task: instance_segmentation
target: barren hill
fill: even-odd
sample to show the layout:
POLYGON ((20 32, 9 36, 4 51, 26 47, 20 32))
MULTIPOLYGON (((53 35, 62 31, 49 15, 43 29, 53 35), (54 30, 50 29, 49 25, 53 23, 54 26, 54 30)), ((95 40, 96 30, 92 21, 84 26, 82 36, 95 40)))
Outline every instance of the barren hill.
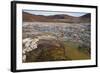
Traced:
POLYGON ((38 15, 32 14, 25 12, 23 12, 23 21, 26 22, 32 22, 36 21, 41 22, 63 22, 67 23, 65 22, 69 23, 70 22, 71 23, 76 22, 74 23, 81 22, 90 22, 90 19, 91 15, 89 13, 80 17, 76 17, 65 14, 67 15, 64 14, 54 15, 45 16, 43 15, 38 15))

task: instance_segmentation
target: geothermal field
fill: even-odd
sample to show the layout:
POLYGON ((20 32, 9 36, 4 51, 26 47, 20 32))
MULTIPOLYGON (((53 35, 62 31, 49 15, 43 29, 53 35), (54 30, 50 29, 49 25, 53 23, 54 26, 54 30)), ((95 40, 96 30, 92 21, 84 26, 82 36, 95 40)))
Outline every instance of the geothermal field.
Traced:
POLYGON ((54 61, 65 61, 82 60, 91 59, 91 41, 90 43, 91 37, 91 30, 90 15, 88 14, 85 15, 80 17, 75 17, 63 15, 47 16, 37 15, 33 15, 28 13, 24 13, 23 11, 23 17, 22 34, 22 53, 22 59, 23 63, 34 62, 54 61))

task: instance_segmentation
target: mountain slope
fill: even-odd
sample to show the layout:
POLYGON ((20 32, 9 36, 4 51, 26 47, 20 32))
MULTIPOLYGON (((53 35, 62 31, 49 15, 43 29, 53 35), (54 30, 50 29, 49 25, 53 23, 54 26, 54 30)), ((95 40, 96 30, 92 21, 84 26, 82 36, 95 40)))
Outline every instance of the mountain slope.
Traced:
POLYGON ((23 21, 26 22, 35 22, 33 21, 42 22, 72 22, 70 23, 76 22, 74 23, 81 22, 90 22, 90 19, 91 15, 89 13, 80 17, 75 17, 68 15, 63 14, 55 15, 46 16, 42 15, 36 15, 25 12, 23 12, 23 21))

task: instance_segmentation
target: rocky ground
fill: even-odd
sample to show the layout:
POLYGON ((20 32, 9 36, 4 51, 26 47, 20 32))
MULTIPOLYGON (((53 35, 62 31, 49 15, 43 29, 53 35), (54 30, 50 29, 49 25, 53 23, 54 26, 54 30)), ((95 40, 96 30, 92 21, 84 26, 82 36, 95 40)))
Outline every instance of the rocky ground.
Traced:
POLYGON ((90 45, 91 45, 90 42, 91 37, 90 37, 91 35, 90 30, 91 32, 90 28, 90 26, 91 28, 90 23, 65 23, 49 22, 23 22, 23 31, 22 29, 23 33, 23 37, 22 37, 24 42, 22 43, 23 45, 23 62, 35 62, 48 61, 71 60, 77 60, 90 59, 91 50, 90 45))

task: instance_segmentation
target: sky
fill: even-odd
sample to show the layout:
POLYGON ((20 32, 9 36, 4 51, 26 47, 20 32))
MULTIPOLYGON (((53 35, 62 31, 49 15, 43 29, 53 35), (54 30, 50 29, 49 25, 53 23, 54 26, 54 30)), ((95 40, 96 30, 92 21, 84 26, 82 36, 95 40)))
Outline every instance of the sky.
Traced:
POLYGON ((37 15, 43 15, 47 16, 51 15, 64 14, 76 17, 79 17, 84 15, 88 13, 80 12, 60 12, 48 11, 41 11, 37 10, 39 11, 33 10, 22 10, 25 12, 37 15))

